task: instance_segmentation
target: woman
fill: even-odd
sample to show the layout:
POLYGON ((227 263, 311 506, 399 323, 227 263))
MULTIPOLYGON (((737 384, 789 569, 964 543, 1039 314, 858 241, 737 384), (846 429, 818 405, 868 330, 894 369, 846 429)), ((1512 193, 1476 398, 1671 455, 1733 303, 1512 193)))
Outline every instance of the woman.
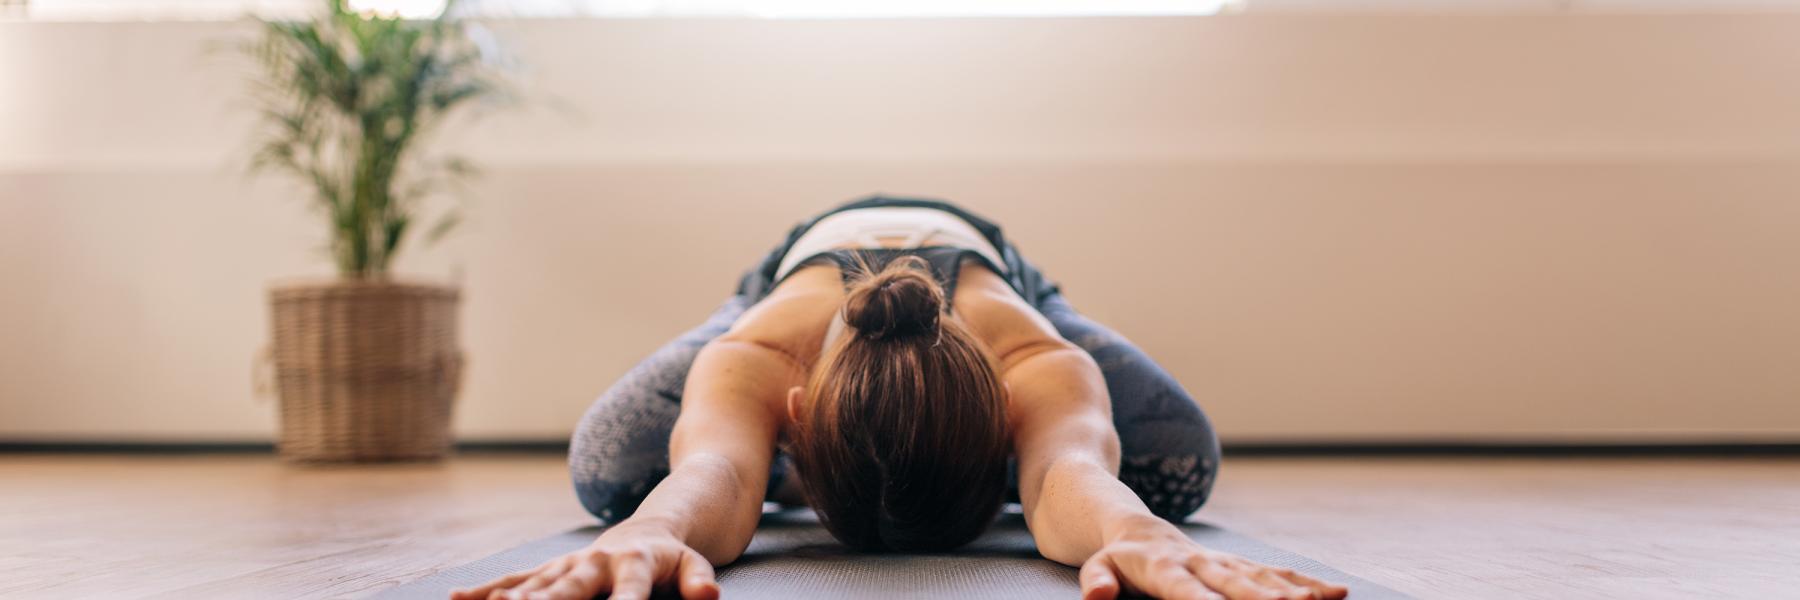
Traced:
POLYGON ((734 561, 747 547, 766 499, 811 505, 832 535, 853 548, 872 551, 940 551, 963 545, 982 533, 1008 499, 1018 501, 1042 556, 1079 569, 1084 598, 1111 598, 1129 590, 1166 598, 1342 598, 1346 589, 1198 546, 1173 525, 1203 504, 1218 467, 1218 445, 1205 415, 1173 378, 1124 339, 1078 314, 992 223, 944 202, 876 197, 846 204, 797 226, 780 246, 742 279, 737 293, 706 322, 648 358, 605 393, 589 411, 572 441, 570 470, 586 509, 611 526, 588 548, 454 596, 458 598, 647 598, 653 588, 675 590, 688 600, 717 598, 713 567, 734 561))

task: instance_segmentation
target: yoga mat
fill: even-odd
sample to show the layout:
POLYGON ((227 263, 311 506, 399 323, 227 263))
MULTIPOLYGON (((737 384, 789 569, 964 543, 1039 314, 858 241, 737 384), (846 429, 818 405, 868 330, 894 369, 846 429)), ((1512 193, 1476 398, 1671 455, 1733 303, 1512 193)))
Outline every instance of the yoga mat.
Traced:
MULTIPOLYGON (((724 600, 790 600, 820 598, 958 598, 1044 600, 1080 597, 1076 569, 1040 558, 1019 514, 1005 514, 983 537, 953 553, 929 555, 852 554, 830 537, 808 510, 766 514, 743 558, 717 571, 724 600)), ((452 567, 374 596, 380 600, 445 599, 452 589, 474 585, 533 566, 591 543, 601 529, 593 526, 543 538, 464 565, 452 567)), ((1410 597, 1338 571, 1315 561, 1206 524, 1189 524, 1181 526, 1190 537, 1210 548, 1226 551, 1266 564, 1283 566, 1349 587, 1354 600, 1406 599, 1410 597)))

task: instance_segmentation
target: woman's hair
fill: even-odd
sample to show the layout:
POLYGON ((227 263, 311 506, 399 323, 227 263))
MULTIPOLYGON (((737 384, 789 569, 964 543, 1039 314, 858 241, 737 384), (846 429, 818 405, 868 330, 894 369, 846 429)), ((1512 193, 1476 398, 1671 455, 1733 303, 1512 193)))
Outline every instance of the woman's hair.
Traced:
POLYGON ((989 354, 958 321, 947 317, 945 291, 926 273, 923 259, 903 256, 878 273, 866 275, 852 285, 842 312, 848 328, 810 376, 789 448, 806 497, 826 527, 840 542, 865 551, 939 551, 961 546, 978 536, 996 517, 1004 498, 1010 440, 1005 407, 1005 392, 989 354))

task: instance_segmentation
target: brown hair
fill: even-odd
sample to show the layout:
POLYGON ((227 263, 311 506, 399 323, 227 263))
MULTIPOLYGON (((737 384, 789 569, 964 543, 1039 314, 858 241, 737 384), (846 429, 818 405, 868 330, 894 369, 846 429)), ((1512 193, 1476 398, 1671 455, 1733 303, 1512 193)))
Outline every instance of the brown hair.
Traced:
POLYGON ((977 537, 994 520, 1004 498, 1010 440, 1005 409, 1005 393, 990 355, 959 322, 947 316, 945 292, 924 270, 924 260, 903 256, 878 273, 864 276, 852 285, 841 314, 849 327, 810 376, 789 448, 806 497, 826 527, 838 540, 861 550, 936 551, 958 547, 977 537))

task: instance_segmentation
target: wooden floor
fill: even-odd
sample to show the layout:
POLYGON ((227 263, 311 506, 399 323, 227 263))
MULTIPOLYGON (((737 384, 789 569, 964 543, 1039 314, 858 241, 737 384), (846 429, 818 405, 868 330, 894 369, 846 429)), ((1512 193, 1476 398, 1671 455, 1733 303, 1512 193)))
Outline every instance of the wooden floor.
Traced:
MULTIPOLYGON (((1256 459, 1229 460, 1217 492, 1201 517, 1334 565, 1345 571, 1426 598, 1800 598, 1800 459, 1256 459)), ((150 457, 0 455, 0 597, 312 598, 361 596, 587 521, 568 487, 561 458, 545 456, 465 456, 442 465, 319 468, 291 467, 260 456, 150 457)))

